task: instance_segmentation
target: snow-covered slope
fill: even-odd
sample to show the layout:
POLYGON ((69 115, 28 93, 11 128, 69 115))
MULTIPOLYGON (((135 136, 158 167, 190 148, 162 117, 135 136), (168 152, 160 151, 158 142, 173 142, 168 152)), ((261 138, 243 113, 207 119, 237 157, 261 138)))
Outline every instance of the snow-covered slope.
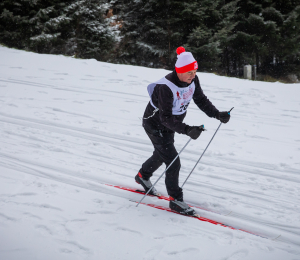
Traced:
MULTIPOLYGON (((169 71, 105 63, 94 60, 80 60, 62 56, 42 55, 0 47, 0 260, 21 259, 135 259, 184 259, 229 260, 248 259, 297 260, 300 256, 300 84, 288 85, 277 83, 265 83, 222 77, 204 73, 198 73, 204 92, 220 111, 234 108, 230 122, 222 126, 200 163, 184 187, 184 197, 187 202, 207 210, 196 209, 201 216, 260 235, 256 236, 239 230, 235 230, 142 205, 137 208, 134 201, 140 200, 141 195, 107 186, 106 184, 140 188, 133 180, 142 163, 151 155, 153 148, 141 125, 141 118, 148 100, 146 85, 164 76, 169 71)), ((185 122, 191 125, 204 124, 208 130, 197 140, 191 142, 181 156, 182 166, 180 180, 182 184, 203 151, 219 124, 218 120, 209 118, 193 104, 189 108, 185 122)), ((188 140, 188 136, 176 135, 176 146, 179 151, 188 140)), ((168 207, 166 201, 146 197, 145 202, 168 207)), ((163 179, 156 186, 163 195, 167 195, 163 179)), ((154 181, 164 171, 162 166, 154 176, 154 181)))

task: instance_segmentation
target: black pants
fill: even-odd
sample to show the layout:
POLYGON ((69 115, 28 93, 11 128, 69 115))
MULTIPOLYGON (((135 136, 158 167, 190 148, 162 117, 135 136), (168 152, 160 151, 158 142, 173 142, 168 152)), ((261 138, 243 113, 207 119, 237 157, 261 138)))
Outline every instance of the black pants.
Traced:
MULTIPOLYGON (((174 143, 174 133, 165 132, 161 137, 159 133, 150 133, 146 130, 145 130, 151 141, 154 147, 154 151, 152 156, 144 162, 140 171, 143 177, 150 178, 157 169, 165 162, 167 168, 178 154, 175 148, 174 143)), ((179 156, 166 172, 165 182, 168 194, 174 198, 182 198, 182 190, 178 184, 179 173, 181 165, 180 162, 179 156)))

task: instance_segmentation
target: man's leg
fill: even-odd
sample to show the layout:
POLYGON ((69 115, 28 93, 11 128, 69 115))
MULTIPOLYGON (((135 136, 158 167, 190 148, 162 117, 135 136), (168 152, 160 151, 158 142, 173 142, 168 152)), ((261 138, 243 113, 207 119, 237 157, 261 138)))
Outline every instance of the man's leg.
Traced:
POLYGON ((187 204, 183 200, 183 194, 182 190, 179 186, 179 173, 181 165, 179 157, 174 161, 172 165, 170 165, 171 163, 176 157, 178 154, 175 148, 174 143, 169 143, 167 144, 159 145, 155 145, 155 148, 166 165, 171 167, 166 171, 166 176, 165 180, 166 186, 168 193, 171 198, 169 205, 171 209, 185 215, 196 215, 196 212, 187 204))
MULTIPOLYGON (((143 164, 141 171, 145 172, 148 168, 148 176, 151 177, 153 172, 164 162, 168 168, 169 164, 170 166, 166 173, 165 182, 168 194, 172 198, 169 205, 171 209, 178 212, 182 214, 191 215, 195 215, 196 213, 190 206, 183 201, 183 195, 182 190, 179 186, 179 173, 181 165, 179 157, 178 156, 174 162, 173 161, 178 154, 174 145, 174 133, 163 133, 162 137, 158 135, 151 135, 146 131, 155 149, 152 157, 151 157, 143 164), (145 170, 142 169, 145 167, 145 170)), ((148 184, 149 188, 153 185, 148 184)), ((156 192, 155 188, 152 189, 156 192)), ((137 178, 139 174, 135 177, 137 178)), ((137 182, 141 184, 138 180, 137 182)))
MULTIPOLYGON (((146 192, 152 187, 152 182, 151 184, 150 178, 157 169, 161 166, 163 162, 160 157, 156 150, 154 150, 153 155, 147 160, 143 163, 142 167, 139 171, 139 172, 135 177, 136 182, 142 185, 146 192)), ((154 187, 153 187, 150 193, 150 194, 154 195, 159 196, 159 194, 154 187)), ((156 139, 156 137, 146 131, 146 132, 149 137, 151 141, 156 139)))
MULTIPOLYGON (((165 162, 167 168, 170 164, 178 154, 174 145, 174 133, 163 133, 162 137, 158 134, 153 135, 146 131, 146 132, 152 143, 155 149, 152 156, 146 161, 145 161, 140 170, 140 173, 144 179, 148 180, 157 169, 165 162)), ((167 171, 166 174, 165 182, 168 194, 172 197, 177 199, 178 198, 182 198, 182 189, 178 186, 179 172, 181 166, 179 156, 173 163, 167 171)))
POLYGON ((155 150, 150 158, 144 162, 141 169, 140 168, 140 172, 144 179, 149 179, 157 169, 161 166, 163 162, 160 157, 156 150, 155 150))
MULTIPOLYGON (((163 133, 163 136, 158 135, 151 135, 146 131, 155 149, 154 153, 155 153, 157 160, 160 159, 160 161, 165 163, 167 168, 174 159, 178 154, 174 145, 174 133, 163 133)), ((182 198, 182 189, 178 186, 179 173, 181 165, 179 156, 177 158, 166 172, 165 182, 168 194, 174 198, 182 198)))
MULTIPOLYGON (((179 173, 181 166, 179 157, 177 157, 177 158, 166 172, 165 182, 168 194, 172 197, 177 199, 182 198, 183 194, 182 195, 182 190, 179 186, 179 173)), ((170 144, 154 145, 156 150, 159 155, 161 159, 166 165, 167 168, 178 154, 174 145, 174 143, 168 143, 170 144)))

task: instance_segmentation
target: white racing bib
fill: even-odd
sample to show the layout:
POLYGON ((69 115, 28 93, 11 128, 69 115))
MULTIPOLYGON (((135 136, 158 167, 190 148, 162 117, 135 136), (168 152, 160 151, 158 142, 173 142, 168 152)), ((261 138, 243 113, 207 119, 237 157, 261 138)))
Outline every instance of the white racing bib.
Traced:
POLYGON ((155 86, 158 84, 164 84, 168 86, 172 92, 173 94, 173 101, 172 114, 175 115, 180 115, 185 113, 192 98, 195 90, 195 85, 193 81, 189 86, 184 88, 180 88, 168 80, 165 77, 153 83, 149 84, 147 88, 150 98, 150 102, 152 106, 156 109, 157 109, 153 103, 152 100, 152 95, 154 91, 155 86))

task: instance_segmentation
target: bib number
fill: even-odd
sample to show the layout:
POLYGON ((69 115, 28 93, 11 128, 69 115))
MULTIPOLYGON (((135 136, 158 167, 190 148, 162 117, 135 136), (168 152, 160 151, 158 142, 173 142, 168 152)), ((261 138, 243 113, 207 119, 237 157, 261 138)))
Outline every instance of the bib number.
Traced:
POLYGON ((180 107, 180 111, 178 112, 181 112, 187 110, 188 107, 190 102, 186 103, 188 104, 182 105, 180 107))

